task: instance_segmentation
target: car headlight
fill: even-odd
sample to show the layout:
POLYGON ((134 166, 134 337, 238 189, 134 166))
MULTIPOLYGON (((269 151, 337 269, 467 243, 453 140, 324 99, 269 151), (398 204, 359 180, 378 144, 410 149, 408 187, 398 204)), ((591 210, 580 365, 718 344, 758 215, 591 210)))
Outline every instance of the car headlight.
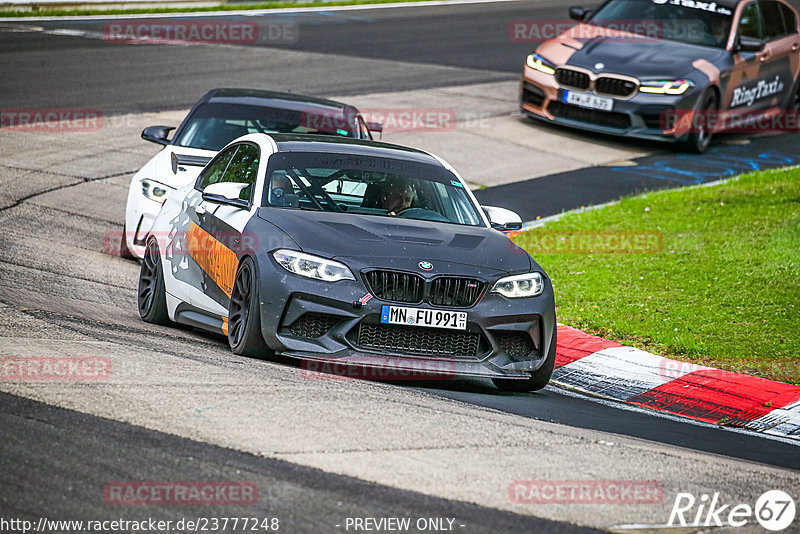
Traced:
POLYGON ((536 272, 526 274, 510 276, 502 278, 495 283, 491 292, 498 293, 508 298, 519 298, 534 297, 539 295, 543 292, 544 286, 544 280, 542 275, 536 272))
POLYGON ((158 202, 162 202, 166 200, 173 188, 159 183, 147 180, 143 180, 141 183, 142 187, 142 194, 149 199, 158 202))
POLYGON ((338 262, 297 251, 282 249, 272 253, 275 260, 284 268, 288 271, 303 276, 324 281, 333 282, 340 280, 355 280, 355 279, 348 267, 338 262))
POLYGON ((675 95, 680 95, 685 93, 689 88, 693 86, 692 82, 688 80, 680 79, 678 80, 666 80, 642 81, 639 88, 639 91, 645 93, 675 95))
POLYGON ((538 54, 534 53, 535 54, 530 54, 527 58, 527 65, 532 68, 541 72, 551 75, 555 73, 556 66, 555 65, 538 54))

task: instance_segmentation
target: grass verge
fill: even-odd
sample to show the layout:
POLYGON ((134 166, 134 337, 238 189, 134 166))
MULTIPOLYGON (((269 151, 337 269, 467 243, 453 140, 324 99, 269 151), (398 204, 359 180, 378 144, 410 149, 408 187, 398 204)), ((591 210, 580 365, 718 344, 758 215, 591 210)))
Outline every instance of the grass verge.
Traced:
POLYGON ((800 385, 800 168, 754 172, 717 185, 651 193, 596 210, 567 214, 562 218, 535 229, 517 234, 513 240, 529 251, 551 277, 556 293, 558 321, 654 353, 685 361, 800 385))
POLYGON ((405 2, 421 2, 427 0, 337 0, 328 2, 271 2, 248 4, 232 4, 217 6, 180 8, 163 7, 159 8, 125 9, 76 9, 72 10, 40 9, 33 11, 22 11, 18 10, 0 11, 0 18, 8 17, 12 18, 74 16, 152 14, 211 12, 238 11, 291 8, 342 6, 396 3, 400 1, 405 2))

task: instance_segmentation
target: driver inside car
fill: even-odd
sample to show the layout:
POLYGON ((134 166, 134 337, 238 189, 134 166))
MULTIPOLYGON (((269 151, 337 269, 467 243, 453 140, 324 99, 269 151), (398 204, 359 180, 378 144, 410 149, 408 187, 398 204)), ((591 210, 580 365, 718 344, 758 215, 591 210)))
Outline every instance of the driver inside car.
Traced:
POLYGON ((384 185, 381 205, 383 209, 387 209, 388 215, 395 215, 404 210, 410 208, 415 196, 414 188, 410 183, 403 181, 388 182, 384 185))

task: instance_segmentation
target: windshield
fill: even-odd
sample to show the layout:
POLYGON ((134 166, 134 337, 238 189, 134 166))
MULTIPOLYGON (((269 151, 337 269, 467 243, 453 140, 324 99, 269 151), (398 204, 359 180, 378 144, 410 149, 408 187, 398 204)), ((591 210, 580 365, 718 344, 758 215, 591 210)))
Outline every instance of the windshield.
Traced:
POLYGON ((386 217, 396 217, 473 226, 484 226, 476 206, 457 177, 445 169, 435 165, 369 156, 297 152, 276 154, 270 157, 263 204, 270 206, 386 217))
POLYGON ((178 146, 218 151, 236 138, 253 133, 298 133, 336 135, 355 138, 355 117, 350 118, 345 115, 343 110, 333 108, 285 109, 237 104, 208 103, 199 106, 191 116, 186 126, 173 143, 178 146))
POLYGON ((640 33, 644 31, 646 36, 698 45, 725 48, 732 23, 732 11, 713 2, 709 3, 690 0, 612 0, 599 8, 586 23, 601 26, 618 27, 626 22, 637 22, 641 24, 629 24, 631 33, 640 33))

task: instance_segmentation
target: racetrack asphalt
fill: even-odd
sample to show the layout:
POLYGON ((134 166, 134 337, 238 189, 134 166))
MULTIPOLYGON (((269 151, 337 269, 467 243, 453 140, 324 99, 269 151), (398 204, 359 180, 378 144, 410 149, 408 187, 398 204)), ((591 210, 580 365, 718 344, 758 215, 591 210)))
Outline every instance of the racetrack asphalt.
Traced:
MULTIPOLYGON (((139 124, 72 136, 2 133, 0 221, 7 230, 1 237, 0 350, 1 355, 109 353, 121 367, 123 383, 62 389, 0 382, 3 391, 120 421, 112 424, 72 412, 54 412, 78 426, 40 426, 37 421, 54 417, 48 408, 5 397, 16 415, 4 413, 3 434, 19 441, 2 440, 3 458, 18 458, 26 467, 48 458, 37 484, 22 484, 27 470, 7 471, 1 498, 4 514, 12 496, 28 506, 9 509, 35 515, 47 507, 40 504, 61 495, 40 495, 48 473, 59 472, 63 481, 109 481, 109 465, 131 478, 151 475, 136 468, 153 464, 155 477, 192 477, 178 450, 219 446, 239 448, 241 453, 281 459, 394 487, 380 491, 363 486, 351 493, 361 515, 390 513, 378 493, 405 490, 531 515, 601 527, 641 519, 666 521, 670 502, 656 509, 513 507, 502 494, 513 477, 614 478, 664 479, 668 501, 676 492, 718 488, 734 499, 752 499, 773 486, 793 490, 800 459, 795 445, 601 404, 551 388, 537 394, 501 394, 480 380, 397 388, 387 384, 323 384, 296 379, 297 367, 236 360, 218 338, 180 329, 149 329, 137 319, 135 307, 136 264, 103 254, 103 234, 119 230, 127 184, 133 172, 154 153, 154 147, 137 139, 139 124), (50 430, 53 440, 76 435, 71 449, 44 451, 37 442, 50 430), (146 441, 159 431, 181 436, 172 445, 152 454, 146 441), (112 458, 107 462, 71 461, 77 450, 112 458), (190 418, 198 408, 213 408, 218 395, 224 400, 220 414, 210 409, 198 420, 190 418), (238 393, 251 395, 253 406, 228 405, 238 393), (141 373, 171 380, 134 383, 141 373), (320 399, 330 399, 341 412, 326 413, 320 399), (193 383, 193 364, 209 381, 193 383), (125 434, 127 442, 121 443, 107 423, 125 434), (111 453, 129 442, 131 455, 111 453), (217 382, 217 368, 225 368, 225 381, 217 382), (235 436, 263 440, 236 443, 235 436), (146 458, 132 456, 144 446, 146 458)), ((507 33, 478 43, 474 31, 484 24, 505 29, 509 20, 551 14, 533 2, 442 8, 363 11, 358 15, 380 21, 386 48, 350 46, 352 35, 367 32, 372 21, 307 22, 314 45, 301 41, 289 50, 218 46, 120 46, 75 36, 0 31, 0 66, 16 75, 0 78, 1 107, 98 107, 112 113, 184 109, 212 85, 264 86, 327 95, 354 95, 516 80, 519 63, 529 47, 506 44, 507 33), (439 38, 443 46, 402 46, 439 38), (460 36, 456 54, 446 43, 460 36)), ((574 195, 558 196, 559 184, 542 177, 546 189, 534 197, 547 208, 520 212, 544 215, 576 207, 574 195)), ((397 497, 415 514, 431 514, 448 506, 439 502, 425 509, 422 496, 416 493, 397 497)), ((587 204, 608 200, 632 190, 625 179, 619 189, 601 196, 578 180, 576 190, 587 194, 587 204)), ((305 488, 323 473, 291 471, 297 478, 275 488, 305 488)), ((748 146, 776 154, 781 143, 797 142, 786 136, 754 141, 748 146)), ((65 500, 65 510, 94 511, 86 493, 65 500)), ((673 163, 678 156, 658 144, 652 157, 673 163)), ((336 509, 321 509, 318 521, 335 520, 336 509)), ((657 164, 657 159, 636 159, 640 170, 657 164)), ((508 205, 519 189, 497 199, 508 205)), ((300 505, 283 501, 287 514, 300 505)), ((740 145, 718 146, 713 155, 740 145)), ((474 513, 452 504, 457 513, 474 513)), ((349 487, 353 478, 336 481, 349 487)))

